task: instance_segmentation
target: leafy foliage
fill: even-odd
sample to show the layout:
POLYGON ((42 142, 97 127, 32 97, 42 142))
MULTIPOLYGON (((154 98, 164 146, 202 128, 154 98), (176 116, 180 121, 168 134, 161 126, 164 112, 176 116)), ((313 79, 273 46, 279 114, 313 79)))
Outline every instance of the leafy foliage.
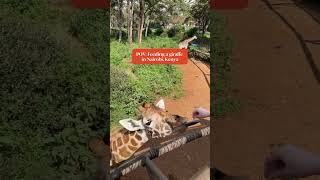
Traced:
POLYGON ((175 25, 177 26, 174 26, 167 31, 168 37, 173 38, 173 37, 177 37, 177 35, 179 39, 182 38, 184 30, 183 26, 179 25, 175 25))
POLYGON ((109 46, 108 39, 109 38, 108 34, 109 30, 108 26, 109 12, 108 10, 101 9, 95 10, 97 9, 91 9, 89 10, 81 10, 80 12, 73 16, 70 30, 72 34, 79 38, 82 42, 86 44, 95 57, 102 61, 106 64, 109 51, 108 50, 109 46))
MULTIPOLYGON (((95 159, 87 147, 88 137, 94 135, 102 135, 106 123, 103 118, 107 103, 107 79, 105 67, 106 63, 108 42, 107 31, 102 33, 103 29, 97 33, 97 29, 103 27, 107 28, 107 16, 99 17, 99 12, 91 12, 85 15, 81 11, 74 16, 73 22, 80 24, 82 29, 77 29, 76 34, 89 48, 78 49, 70 46, 82 47, 83 45, 72 37, 61 26, 57 31, 56 26, 38 19, 32 15, 46 13, 36 10, 39 4, 31 4, 38 2, 42 7, 41 1, 32 0, 30 7, 24 2, 20 7, 26 6, 26 10, 10 13, 10 18, 5 14, 0 15, 0 42, 4 42, 0 47, 1 58, 0 63, 0 152, 0 179, 88 179, 96 169, 95 164, 95 159), (92 17, 98 18, 92 22, 92 17), (84 19, 76 19, 80 17, 84 19)), ((1 8, 8 8, 19 0, 13 1, 1 1, 1 8)))
POLYGON ((198 25, 204 35, 205 31, 206 33, 207 28, 209 25, 211 20, 209 14, 209 4, 207 0, 195 0, 193 6, 192 4, 192 9, 191 14, 193 18, 197 21, 198 25))
POLYGON ((154 35, 159 36, 160 36, 164 33, 164 29, 161 27, 159 28, 157 28, 154 33, 154 35))
POLYGON ((192 28, 187 31, 186 30, 184 37, 185 35, 185 39, 192 37, 198 34, 198 28, 196 27, 194 27, 192 28))

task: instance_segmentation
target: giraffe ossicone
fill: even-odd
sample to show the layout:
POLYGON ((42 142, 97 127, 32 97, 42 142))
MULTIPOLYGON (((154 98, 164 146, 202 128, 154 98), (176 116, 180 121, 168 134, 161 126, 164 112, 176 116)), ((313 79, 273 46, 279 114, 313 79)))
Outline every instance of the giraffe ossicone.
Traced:
POLYGON ((156 105, 158 107, 164 110, 165 110, 165 104, 163 99, 160 99, 156 105))

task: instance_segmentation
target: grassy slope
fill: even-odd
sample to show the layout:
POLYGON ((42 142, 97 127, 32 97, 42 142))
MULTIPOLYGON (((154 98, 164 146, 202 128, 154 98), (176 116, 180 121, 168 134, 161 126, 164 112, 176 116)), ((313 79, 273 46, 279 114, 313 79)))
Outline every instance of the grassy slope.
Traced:
MULTIPOLYGON (((180 88, 182 77, 177 67, 173 65, 132 65, 130 62, 132 49, 139 47, 137 43, 132 44, 130 48, 128 44, 121 43, 114 40, 111 43, 111 125, 113 128, 118 126, 118 121, 125 118, 137 116, 137 109, 138 105, 144 102, 153 102, 157 96, 166 96, 171 95, 173 91, 176 96, 181 92, 180 88)), ((139 48, 173 48, 178 46, 177 42, 167 37, 152 37, 144 40, 139 48)))

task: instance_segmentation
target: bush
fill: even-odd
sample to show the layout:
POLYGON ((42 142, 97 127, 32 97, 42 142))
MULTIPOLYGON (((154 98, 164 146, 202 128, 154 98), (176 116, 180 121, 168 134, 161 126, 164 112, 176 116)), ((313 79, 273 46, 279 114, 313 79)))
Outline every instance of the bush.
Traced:
POLYGON ((101 65, 89 59, 79 56, 76 51, 73 55, 66 51, 68 44, 64 39, 58 39, 49 32, 49 27, 38 25, 30 21, 14 18, 0 17, 0 42, 5 42, 0 47, 1 60, 0 65, 0 87, 1 105, 0 114, 0 150, 1 154, 0 159, 1 164, 0 173, 0 179, 44 179, 87 179, 94 170, 94 158, 87 148, 86 143, 89 136, 101 134, 105 124, 103 120, 103 113, 106 107, 105 78, 101 65))
POLYGON ((155 36, 161 36, 163 34, 164 30, 164 29, 160 27, 161 28, 157 28, 154 33, 155 36))
POLYGON ((10 9, 20 13, 21 14, 28 15, 34 17, 35 17, 36 15, 43 14, 43 12, 46 7, 46 2, 43 0, 30 0, 26 1, 22 0, 2 0, 0 3, 1 10, 2 9, 6 8, 10 8, 10 9))
POLYGON ((147 98, 146 95, 141 92, 136 91, 136 90, 133 83, 131 78, 125 70, 117 68, 118 67, 112 67, 110 73, 110 77, 111 81, 110 83, 111 95, 110 99, 111 105, 111 118, 112 116, 111 127, 117 126, 118 120, 119 120, 123 118, 126 118, 131 115, 135 115, 137 110, 137 105, 148 99, 147 98))
POLYGON ((192 28, 187 31, 186 32, 184 36, 186 37, 184 38, 189 38, 194 36, 198 34, 198 28, 196 27, 194 27, 192 28))
POLYGON ((167 33, 169 38, 175 37, 183 31, 183 27, 179 26, 173 26, 173 27, 169 29, 167 33))
POLYGON ((85 10, 82 10, 74 15, 72 19, 71 26, 70 30, 72 34, 78 38, 84 43, 86 44, 94 56, 94 57, 103 62, 103 67, 106 67, 106 62, 107 62, 106 58, 109 57, 109 34, 108 22, 109 18, 109 10, 99 9, 89 9, 85 10))
POLYGON ((20 18, 26 17, 44 22, 44 21, 49 22, 56 24, 66 20, 70 16, 70 12, 63 11, 65 12, 61 13, 61 11, 54 7, 49 4, 50 1, 46 0, 27 0, 29 1, 21 0, 1 0, 0 3, 0 7, 1 11, 7 11, 11 13, 12 14, 13 13, 20 16, 20 18))

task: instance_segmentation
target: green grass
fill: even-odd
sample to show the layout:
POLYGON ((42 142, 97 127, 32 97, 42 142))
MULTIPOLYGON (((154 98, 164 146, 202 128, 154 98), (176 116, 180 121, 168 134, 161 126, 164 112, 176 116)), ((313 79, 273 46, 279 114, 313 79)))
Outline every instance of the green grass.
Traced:
POLYGON ((154 37, 145 39, 140 46, 134 42, 131 46, 127 44, 116 41, 115 40, 111 41, 111 109, 111 127, 117 127, 119 120, 130 117, 135 117, 137 114, 137 109, 140 104, 144 102, 153 102, 158 97, 171 96, 175 99, 183 95, 180 88, 182 77, 181 73, 177 67, 173 65, 134 65, 130 63, 132 49, 137 48, 173 48, 178 47, 177 42, 167 37, 154 37))
POLYGON ((215 24, 210 27, 211 31, 210 35, 211 43, 211 54, 213 73, 213 86, 211 86, 211 93, 213 94, 211 110, 215 118, 220 118, 224 116, 228 113, 237 111, 241 108, 241 103, 237 99, 233 98, 231 94, 232 84, 231 73, 230 75, 232 60, 232 52, 234 44, 230 33, 227 26, 228 22, 226 17, 213 11, 210 12, 212 24, 215 24))

